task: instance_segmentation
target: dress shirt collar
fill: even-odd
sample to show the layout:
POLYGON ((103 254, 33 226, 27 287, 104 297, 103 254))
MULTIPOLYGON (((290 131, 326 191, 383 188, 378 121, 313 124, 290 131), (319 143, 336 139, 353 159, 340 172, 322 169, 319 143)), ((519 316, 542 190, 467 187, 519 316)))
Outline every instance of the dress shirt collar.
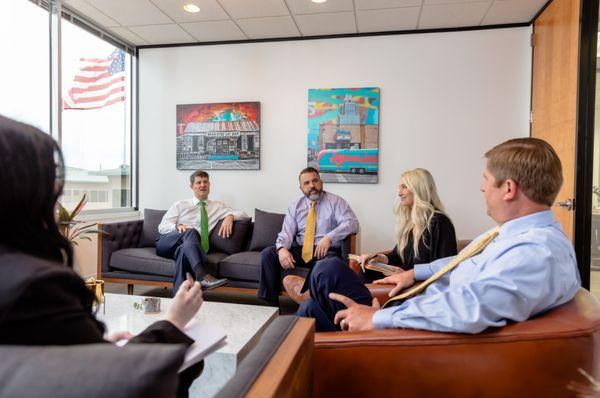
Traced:
MULTIPOLYGON (((198 198, 194 196, 192 200, 192 202, 194 206, 198 206, 198 205, 200 201, 198 198)), ((203 202, 205 202, 207 206, 208 205, 210 201, 211 200, 207 199, 203 202)))
POLYGON ((556 223, 557 222, 554 217, 551 210, 547 210, 543 211, 537 212, 511 220, 503 224, 500 230, 498 238, 503 239, 527 232, 533 228, 545 227, 556 223))

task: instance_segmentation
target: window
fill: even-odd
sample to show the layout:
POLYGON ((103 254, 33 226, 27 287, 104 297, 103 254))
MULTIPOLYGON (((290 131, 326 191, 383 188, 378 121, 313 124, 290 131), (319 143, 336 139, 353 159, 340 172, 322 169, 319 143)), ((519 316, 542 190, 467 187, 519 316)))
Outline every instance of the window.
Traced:
POLYGON ((49 43, 49 15, 48 11, 28 1, 20 0, 3 0, 0 13, 0 52, 3 56, 0 77, 0 85, 2 92, 0 96, 0 114, 35 126, 46 132, 50 131, 50 74, 49 43))
MULTIPOLYGON (((65 159, 66 173, 66 188, 76 191, 92 184, 95 188, 88 191, 88 203, 86 210, 128 207, 133 206, 129 200, 125 202, 120 199, 124 196, 116 197, 107 193, 115 190, 129 192, 131 188, 131 146, 130 97, 129 92, 131 71, 131 56, 122 50, 63 19, 62 24, 62 93, 63 99, 61 144, 65 159)), ((124 195, 128 200, 132 195, 124 195)))

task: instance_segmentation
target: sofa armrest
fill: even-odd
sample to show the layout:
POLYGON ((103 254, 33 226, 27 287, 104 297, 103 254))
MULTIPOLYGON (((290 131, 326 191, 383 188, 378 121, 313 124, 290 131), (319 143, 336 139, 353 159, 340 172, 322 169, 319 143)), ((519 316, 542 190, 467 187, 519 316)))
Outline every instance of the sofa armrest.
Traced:
POLYGON ((134 220, 132 221, 126 221, 102 224, 98 224, 98 229, 104 231, 104 233, 99 233, 98 238, 98 277, 101 277, 102 273, 110 271, 109 266, 111 256, 113 252, 123 249, 137 247, 140 239, 143 224, 143 220, 134 220))
POLYGON ((345 262, 348 261, 348 254, 353 253, 355 253, 356 238, 356 234, 353 234, 349 235, 341 241, 341 247, 340 245, 341 253, 341 257, 345 262))
POLYGON ((238 367, 234 376, 215 397, 224 398, 244 397, 248 398, 293 397, 311 397, 313 364, 314 328, 314 320, 307 318, 299 318, 288 316, 278 316, 268 327, 261 337, 259 343, 242 361, 238 367))

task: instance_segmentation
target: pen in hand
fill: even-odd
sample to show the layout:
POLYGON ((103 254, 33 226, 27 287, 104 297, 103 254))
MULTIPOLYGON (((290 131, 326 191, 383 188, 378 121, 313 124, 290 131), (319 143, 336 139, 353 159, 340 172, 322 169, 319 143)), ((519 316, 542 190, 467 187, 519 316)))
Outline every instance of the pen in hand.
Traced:
POLYGON ((190 284, 190 288, 193 287, 194 283, 194 279, 189 272, 186 272, 186 279, 190 284))

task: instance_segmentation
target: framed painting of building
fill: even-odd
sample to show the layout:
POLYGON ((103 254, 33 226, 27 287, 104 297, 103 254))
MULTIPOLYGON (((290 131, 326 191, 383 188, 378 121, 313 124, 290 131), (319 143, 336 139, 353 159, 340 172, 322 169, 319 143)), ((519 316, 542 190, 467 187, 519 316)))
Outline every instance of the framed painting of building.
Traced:
POLYGON ((378 183, 378 150, 380 89, 373 87, 364 88, 344 88, 308 89, 308 147, 307 164, 319 170, 323 181, 328 182, 353 183, 378 183))
POLYGON ((177 170, 194 170, 198 169, 213 170, 260 170, 260 102, 233 102, 231 103, 217 103, 177 105, 176 140, 176 156, 177 170))

